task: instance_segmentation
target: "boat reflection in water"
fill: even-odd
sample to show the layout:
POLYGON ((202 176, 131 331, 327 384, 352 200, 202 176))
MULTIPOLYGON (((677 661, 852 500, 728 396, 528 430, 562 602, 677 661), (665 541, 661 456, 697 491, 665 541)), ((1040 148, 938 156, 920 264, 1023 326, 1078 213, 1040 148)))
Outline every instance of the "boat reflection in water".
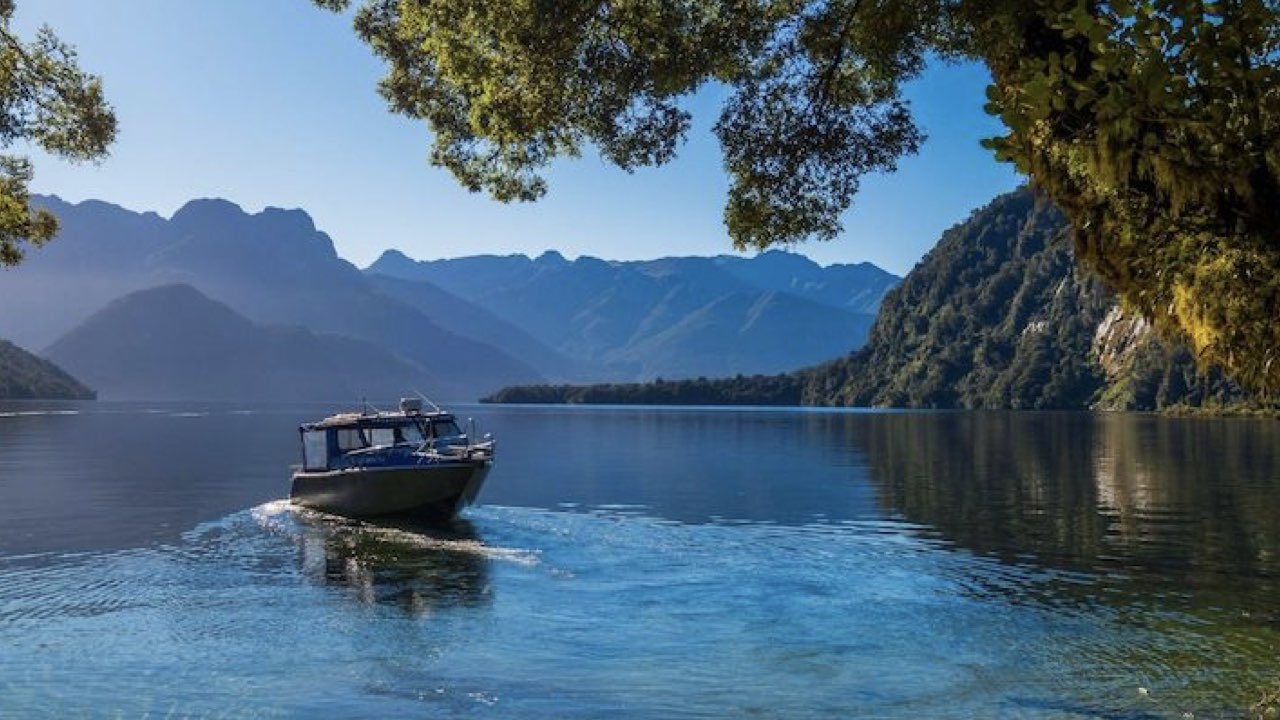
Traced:
POLYGON ((412 615, 427 615, 446 609, 484 606, 491 600, 487 551, 470 522, 459 518, 446 523, 385 522, 376 524, 305 511, 295 514, 300 528, 299 544, 301 568, 307 576, 322 584, 345 587, 353 597, 366 604, 395 606, 412 615))

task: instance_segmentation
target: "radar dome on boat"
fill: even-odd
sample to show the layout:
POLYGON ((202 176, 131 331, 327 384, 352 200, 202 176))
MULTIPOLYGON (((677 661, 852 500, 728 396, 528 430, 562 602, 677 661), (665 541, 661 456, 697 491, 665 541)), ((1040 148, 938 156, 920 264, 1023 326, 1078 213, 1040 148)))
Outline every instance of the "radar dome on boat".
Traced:
POLYGON ((419 398, 402 398, 399 403, 400 411, 406 414, 421 414, 424 402, 419 398))

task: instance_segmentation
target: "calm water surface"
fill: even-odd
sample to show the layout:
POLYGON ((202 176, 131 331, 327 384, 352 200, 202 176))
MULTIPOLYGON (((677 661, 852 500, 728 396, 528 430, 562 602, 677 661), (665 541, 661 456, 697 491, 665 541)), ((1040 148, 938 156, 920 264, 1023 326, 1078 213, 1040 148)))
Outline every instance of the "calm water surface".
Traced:
POLYGON ((95 403, 69 406, 0 405, 0 717, 133 717, 748 718, 1238 718, 1280 675, 1280 422, 1072 414, 934 414, 695 409, 463 408, 499 438, 499 459, 477 506, 446 527, 371 525, 295 510, 285 500, 298 425, 335 407, 148 406, 95 403))

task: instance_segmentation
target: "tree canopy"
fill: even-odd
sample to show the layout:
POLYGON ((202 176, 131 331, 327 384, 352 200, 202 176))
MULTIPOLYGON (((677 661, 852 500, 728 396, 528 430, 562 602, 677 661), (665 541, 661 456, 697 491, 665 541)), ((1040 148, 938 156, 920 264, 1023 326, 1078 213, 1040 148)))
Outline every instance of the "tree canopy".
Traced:
POLYGON ((1002 159, 1011 160, 1069 214, 1079 257, 1158 328, 1184 339, 1199 361, 1224 366, 1239 382, 1274 393, 1280 384, 1280 238, 1280 4, 1261 0, 1076 2, 1057 0, 1013 5, 1009 11, 996 2, 979 21, 996 32, 976 35, 966 51, 986 61, 993 75, 990 110, 1002 118, 1009 133, 988 143, 1002 159))
MULTIPOLYGON (((1240 380, 1263 390, 1280 387, 1280 325, 1272 317, 1280 306, 1280 75, 1276 68, 1280 2, 1266 0, 356 0, 355 30, 390 66, 380 88, 394 112, 427 121, 434 138, 430 162, 448 168, 464 186, 502 200, 534 200, 547 190, 540 172, 557 156, 577 156, 589 145, 624 170, 673 158, 691 123, 682 101, 710 82, 730 90, 716 126, 731 184, 724 214, 729 233, 738 248, 834 238, 866 172, 892 170, 899 157, 917 150, 923 139, 901 94, 902 84, 918 75, 931 57, 982 61, 991 72, 988 111, 1002 119, 1007 133, 986 142, 999 159, 1013 163, 1069 215, 1079 258, 1160 329, 1185 339, 1200 362, 1221 364, 1240 380)), ((348 8, 353 0, 314 0, 332 10, 348 8)))
MULTIPOLYGON (((100 79, 80 71, 74 50, 59 40, 48 27, 42 27, 31 42, 23 42, 9 29, 15 6, 14 0, 0 0, 0 147, 8 148, 18 142, 30 142, 52 154, 75 162, 104 158, 116 132, 116 119, 103 94, 100 79)), ((56 235, 57 221, 50 212, 30 208, 28 185, 34 174, 28 157, 0 153, 0 267, 20 263, 28 246, 39 246, 56 235)))

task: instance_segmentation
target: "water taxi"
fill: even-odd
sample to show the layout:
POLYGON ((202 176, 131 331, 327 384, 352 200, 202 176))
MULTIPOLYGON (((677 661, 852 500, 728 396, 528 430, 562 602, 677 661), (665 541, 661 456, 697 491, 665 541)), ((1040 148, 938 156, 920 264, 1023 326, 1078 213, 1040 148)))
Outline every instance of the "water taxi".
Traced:
POLYGON ((478 443, 471 433, 464 433, 453 415, 431 404, 431 410, 424 410, 422 398, 402 398, 397 411, 381 411, 368 407, 359 412, 340 413, 300 427, 303 463, 293 468, 291 498, 294 503, 320 511, 352 517, 406 516, 428 518, 449 518, 474 501, 493 463, 495 442, 488 434, 478 443))

